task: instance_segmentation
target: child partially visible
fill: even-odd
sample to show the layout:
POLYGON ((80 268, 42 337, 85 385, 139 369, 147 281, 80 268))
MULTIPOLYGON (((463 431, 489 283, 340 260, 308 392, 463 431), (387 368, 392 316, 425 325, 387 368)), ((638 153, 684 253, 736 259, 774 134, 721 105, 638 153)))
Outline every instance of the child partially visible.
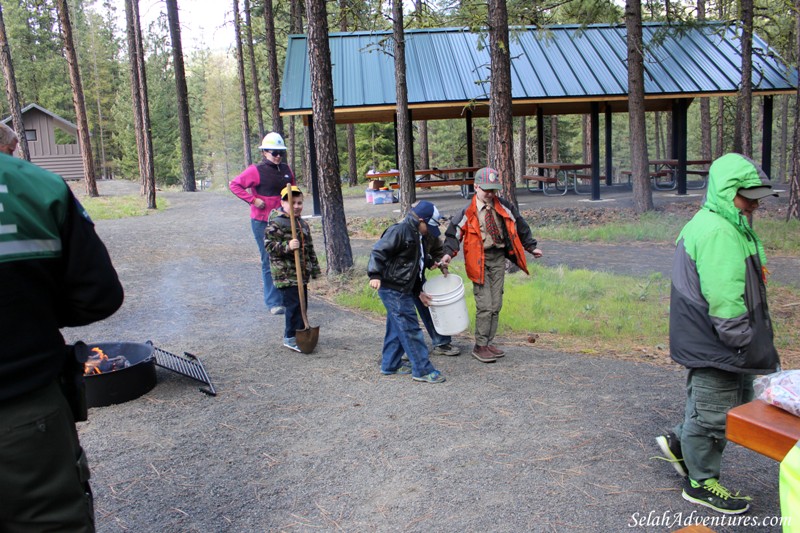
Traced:
POLYGON ((310 279, 319 276, 321 272, 313 244, 309 225, 301 217, 304 200, 303 192, 296 186, 288 184, 281 192, 281 208, 271 211, 265 234, 265 247, 269 254, 272 279, 275 285, 280 291, 285 309, 285 327, 283 345, 297 352, 301 352, 296 342, 296 331, 305 327, 301 312, 295 261, 295 250, 299 249, 304 289, 304 304, 307 308, 307 285, 310 279), (294 209, 297 238, 293 239, 289 210, 294 209))

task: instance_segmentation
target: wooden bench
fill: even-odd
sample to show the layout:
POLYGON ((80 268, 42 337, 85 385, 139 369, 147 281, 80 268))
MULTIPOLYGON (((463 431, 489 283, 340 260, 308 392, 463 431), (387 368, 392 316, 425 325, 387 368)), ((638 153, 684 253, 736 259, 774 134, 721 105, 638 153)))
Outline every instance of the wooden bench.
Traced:
POLYGON ((731 409, 727 412, 726 436, 729 441, 734 442, 780 462, 800 439, 800 417, 757 399, 731 409))

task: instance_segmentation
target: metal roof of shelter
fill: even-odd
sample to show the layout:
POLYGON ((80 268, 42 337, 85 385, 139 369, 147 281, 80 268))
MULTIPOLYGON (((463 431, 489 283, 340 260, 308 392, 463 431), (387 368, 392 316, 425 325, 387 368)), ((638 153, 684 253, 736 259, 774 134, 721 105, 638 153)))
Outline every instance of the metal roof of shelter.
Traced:
MULTIPOLYGON (((614 111, 627 111, 628 98, 626 29, 624 25, 563 25, 543 28, 521 27, 510 28, 510 45, 513 111, 514 115, 535 115, 540 107, 545 115, 588 113, 592 103, 602 103, 614 111)), ((717 21, 694 26, 647 23, 642 26, 645 46, 645 97, 647 110, 668 110, 674 99, 736 94, 741 78, 741 49, 738 30, 735 25, 717 21)), ((409 107, 415 120, 461 117, 469 106, 474 116, 488 116, 490 65, 487 33, 460 28, 413 29, 405 31, 408 95, 409 107)), ((335 115, 336 123, 392 122, 396 109, 393 43, 391 31, 331 33, 328 37, 331 51, 335 115)), ((280 106, 282 116, 311 114, 310 78, 306 35, 289 35, 280 106)), ((787 66, 761 38, 753 35, 753 93, 759 95, 787 94, 796 91, 797 71, 787 66)))

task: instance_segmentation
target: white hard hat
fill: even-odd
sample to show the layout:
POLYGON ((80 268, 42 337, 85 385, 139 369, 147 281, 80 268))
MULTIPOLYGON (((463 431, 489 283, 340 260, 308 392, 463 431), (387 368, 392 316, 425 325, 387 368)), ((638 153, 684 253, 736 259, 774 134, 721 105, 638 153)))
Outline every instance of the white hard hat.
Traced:
POLYGON ((258 148, 261 150, 286 150, 286 146, 284 140, 280 134, 276 132, 269 132, 263 139, 260 147, 258 148))

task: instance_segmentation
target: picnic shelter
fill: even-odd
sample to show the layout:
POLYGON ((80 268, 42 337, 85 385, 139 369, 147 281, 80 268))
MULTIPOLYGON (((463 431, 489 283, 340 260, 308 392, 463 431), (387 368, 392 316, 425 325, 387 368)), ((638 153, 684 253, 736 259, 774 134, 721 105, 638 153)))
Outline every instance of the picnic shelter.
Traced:
MULTIPOLYGON (((605 114, 605 174, 608 185, 612 179, 611 113, 628 112, 628 85, 626 29, 622 24, 511 27, 510 32, 512 91, 512 112, 514 116, 537 116, 538 163, 544 162, 544 116, 589 113, 591 120, 591 198, 600 200, 600 114, 605 114)), ((687 111, 694 98, 737 95, 741 79, 741 57, 740 28, 734 24, 714 21, 694 24, 647 23, 643 24, 645 110, 672 112, 672 158, 677 160, 677 193, 686 195, 687 111)), ((488 34, 463 28, 408 29, 405 33, 409 119, 418 120, 463 118, 466 122, 468 168, 475 164, 471 148, 472 118, 489 116, 490 66, 488 34)), ((331 33, 328 38, 331 52, 335 123, 397 122, 392 31, 331 33)), ((759 36, 753 35, 753 95, 765 98, 761 163, 769 175, 774 95, 795 93, 798 82, 797 70, 787 65, 759 36)), ((313 133, 313 125, 307 35, 289 35, 280 106, 282 116, 300 116, 313 133)), ((312 150, 311 179, 314 185, 317 179, 312 150)), ((314 186, 314 207, 318 213, 317 187, 314 186)))

